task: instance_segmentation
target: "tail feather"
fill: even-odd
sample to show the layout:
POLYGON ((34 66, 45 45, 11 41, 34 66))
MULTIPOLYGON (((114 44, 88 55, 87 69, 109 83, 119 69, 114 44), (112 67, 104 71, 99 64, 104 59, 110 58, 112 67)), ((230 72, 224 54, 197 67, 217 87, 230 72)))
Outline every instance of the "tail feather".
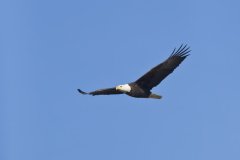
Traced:
POLYGON ((160 99, 162 98, 162 96, 152 93, 149 95, 149 98, 160 99))

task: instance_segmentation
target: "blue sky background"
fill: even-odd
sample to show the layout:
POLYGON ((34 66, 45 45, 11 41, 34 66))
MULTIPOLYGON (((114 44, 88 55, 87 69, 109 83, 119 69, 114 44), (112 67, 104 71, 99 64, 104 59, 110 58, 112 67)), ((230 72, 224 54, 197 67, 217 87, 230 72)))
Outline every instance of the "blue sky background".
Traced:
POLYGON ((123 0, 119 1, 101 0, 80 1, 74 0, 63 1, 55 0, 21 0, 2 0, 0 4, 1 23, 0 28, 0 70, 1 74, 0 85, 0 160, 94 160, 98 159, 107 160, 157 160, 161 159, 170 160, 210 160, 214 159, 223 160, 229 159, 234 160, 240 160, 240 92, 240 61, 240 17, 240 3, 236 0, 206 0, 196 1, 184 0, 180 1, 172 0, 164 1, 148 0, 123 0), (157 87, 152 90, 163 96, 163 100, 137 99, 123 95, 115 96, 100 96, 96 97, 79 95, 76 89, 80 88, 87 91, 109 87, 133 81, 153 67, 167 58, 173 49, 183 43, 189 44, 192 50, 191 55, 164 81, 157 87))

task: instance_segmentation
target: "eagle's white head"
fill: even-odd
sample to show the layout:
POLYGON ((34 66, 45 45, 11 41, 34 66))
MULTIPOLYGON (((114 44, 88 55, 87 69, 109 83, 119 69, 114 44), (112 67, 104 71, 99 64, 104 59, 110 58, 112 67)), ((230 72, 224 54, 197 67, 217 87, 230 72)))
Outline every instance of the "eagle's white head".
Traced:
POLYGON ((126 93, 131 91, 131 86, 130 88, 129 84, 123 84, 125 85, 120 85, 116 86, 116 90, 118 90, 122 92, 126 93))

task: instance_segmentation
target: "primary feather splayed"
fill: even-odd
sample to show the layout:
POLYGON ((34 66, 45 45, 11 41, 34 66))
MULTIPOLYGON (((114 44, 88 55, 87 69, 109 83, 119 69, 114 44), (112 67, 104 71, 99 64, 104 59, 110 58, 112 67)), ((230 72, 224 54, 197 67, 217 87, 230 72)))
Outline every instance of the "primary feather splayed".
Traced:
POLYGON ((155 94, 151 92, 151 89, 159 84, 164 79, 170 74, 174 71, 174 69, 178 67, 181 62, 189 55, 188 53, 190 52, 189 47, 181 45, 176 51, 176 48, 175 48, 169 58, 160 64, 153 68, 148 72, 134 82, 128 83, 129 84, 119 85, 117 86, 112 88, 102 89, 87 93, 79 89, 78 88, 79 93, 83 94, 87 94, 95 96, 96 95, 102 95, 121 94, 126 94, 133 97, 140 98, 151 98, 158 99, 162 98, 162 96, 155 94))

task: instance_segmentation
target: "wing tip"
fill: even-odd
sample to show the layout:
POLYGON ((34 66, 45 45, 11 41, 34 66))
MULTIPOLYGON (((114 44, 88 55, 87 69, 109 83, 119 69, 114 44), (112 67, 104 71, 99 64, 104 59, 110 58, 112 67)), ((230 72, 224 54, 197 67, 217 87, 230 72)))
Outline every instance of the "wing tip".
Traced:
POLYGON ((77 89, 78 92, 84 95, 89 94, 79 89, 77 89))
POLYGON ((186 47, 189 45, 185 44, 186 45, 182 44, 181 45, 176 51, 176 48, 175 48, 170 56, 171 57, 175 56, 179 56, 183 58, 185 58, 191 54, 187 54, 190 52, 191 52, 190 47, 186 47))

